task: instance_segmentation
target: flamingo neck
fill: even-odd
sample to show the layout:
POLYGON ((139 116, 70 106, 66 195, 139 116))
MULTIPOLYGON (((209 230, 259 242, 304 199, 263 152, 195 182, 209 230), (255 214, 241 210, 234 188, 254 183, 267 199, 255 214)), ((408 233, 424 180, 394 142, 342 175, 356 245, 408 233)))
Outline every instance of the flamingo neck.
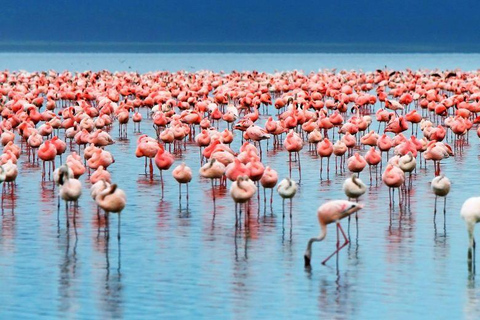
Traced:
POLYGON ((319 242, 323 240, 326 236, 327 232, 327 225, 321 222, 320 224, 321 226, 321 231, 319 236, 317 237, 311 238, 308 242, 306 251, 304 256, 305 258, 305 265, 308 266, 310 265, 311 255, 311 249, 314 242, 319 242))
POLYGON ((361 188, 362 187, 358 181, 357 177, 355 176, 357 175, 353 175, 352 178, 352 182, 359 188, 361 188))

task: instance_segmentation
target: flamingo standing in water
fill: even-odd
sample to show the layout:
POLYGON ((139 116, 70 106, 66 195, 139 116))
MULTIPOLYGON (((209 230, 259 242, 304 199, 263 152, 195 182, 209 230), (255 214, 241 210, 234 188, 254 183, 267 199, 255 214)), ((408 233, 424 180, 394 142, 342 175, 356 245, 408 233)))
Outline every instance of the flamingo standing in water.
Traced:
POLYGON ((462 206, 460 214, 465 221, 468 233, 469 241, 469 247, 467 255, 468 259, 469 271, 475 271, 475 249, 476 245, 474 237, 474 230, 476 223, 480 222, 480 197, 472 197, 467 199, 462 206))
POLYGON ((323 141, 317 144, 317 153, 320 157, 321 161, 320 168, 320 179, 322 179, 323 167, 323 158, 326 157, 327 159, 327 179, 329 179, 329 160, 334 150, 332 144, 327 137, 323 141))
POLYGON ((312 243, 322 241, 326 237, 327 231, 327 225, 331 223, 336 223, 337 231, 337 249, 332 254, 322 261, 324 265, 333 255, 338 254, 339 251, 349 243, 348 239, 340 224, 340 220, 351 215, 364 207, 360 204, 344 200, 334 200, 326 203, 319 207, 317 211, 317 217, 320 225, 321 231, 318 237, 311 238, 308 242, 304 257, 305 261, 305 267, 310 267, 312 254, 312 243), (345 242, 340 247, 340 231, 342 234, 345 242))
POLYGON ((18 169, 17 165, 12 162, 12 160, 8 160, 5 164, 2 165, 3 170, 5 174, 5 177, 3 186, 2 191, 2 195, 5 191, 5 183, 8 183, 12 194, 15 188, 15 181, 18 175, 18 169))
POLYGON ((410 190, 412 186, 412 171, 414 171, 416 167, 416 158, 411 154, 413 153, 409 151, 407 154, 399 158, 398 163, 399 168, 405 173, 409 173, 409 180, 407 190, 410 190))
MULTIPOLYGON (((257 188, 252 180, 251 180, 246 176, 239 176, 236 181, 233 182, 230 189, 230 194, 235 203, 236 226, 238 222, 237 211, 238 204, 242 204, 248 202, 253 196, 257 192, 257 188)), ((241 206, 240 208, 240 219, 241 217, 241 206)))
POLYGON ((299 172, 300 178, 301 176, 301 167, 300 156, 299 152, 303 147, 303 141, 301 137, 295 132, 292 129, 287 135, 284 141, 284 145, 285 149, 289 152, 289 175, 291 179, 292 161, 292 152, 296 154, 298 156, 299 172))
MULTIPOLYGON (((74 173, 72 169, 67 166, 69 165, 65 164, 58 168, 53 172, 53 176, 54 182, 56 186, 60 187, 60 181, 64 181, 62 180, 64 179, 60 180, 63 172, 66 171, 69 179, 75 178, 74 177, 74 173)), ((58 194, 58 198, 57 209, 61 208, 60 207, 60 194, 58 194)))
MULTIPOLYGON (((399 168, 398 167, 391 164, 388 164, 383 174, 382 175, 382 180, 389 188, 390 207, 392 204, 392 198, 394 202, 394 192, 395 188, 400 188, 403 184, 405 180, 405 176, 403 171, 399 168)), ((399 193, 399 202, 400 200, 400 191, 399 193)))
POLYGON ((358 203, 358 198, 363 195, 366 191, 367 187, 366 186, 360 179, 356 174, 352 174, 352 176, 351 177, 346 179, 343 185, 343 190, 346 195, 349 199, 355 199, 358 203))
POLYGON ((54 144, 53 144, 48 140, 47 140, 43 143, 42 143, 38 149, 38 158, 40 158, 43 162, 42 176, 42 180, 45 180, 46 170, 45 162, 47 161, 50 163, 48 164, 49 168, 48 175, 50 180, 50 178, 52 169, 51 166, 51 162, 53 165, 53 170, 55 170, 55 161, 54 161, 57 154, 57 150, 54 144))
MULTIPOLYGON (((343 190, 347 197, 349 201, 354 198, 357 203, 358 201, 359 196, 360 197, 366 192, 367 188, 366 186, 358 176, 354 173, 351 177, 346 179, 343 185, 343 190)), ((358 227, 358 215, 356 212, 355 217, 357 225, 358 227)), ((350 226, 350 222, 351 216, 349 216, 348 219, 349 226, 350 226)))
POLYGON ((126 204, 126 196, 123 190, 117 188, 117 184, 112 184, 106 188, 98 194, 95 200, 98 206, 105 211, 107 219, 107 225, 109 220, 109 213, 118 213, 118 225, 117 238, 120 239, 121 217, 121 213, 124 208, 126 204))
POLYGON ((60 188, 59 193, 61 198, 65 201, 66 205, 66 221, 67 227, 69 227, 68 210, 68 202, 74 202, 74 225, 76 222, 76 210, 78 206, 77 202, 82 193, 82 186, 79 180, 74 178, 70 178, 69 165, 65 165, 60 167, 59 176, 59 182, 60 188))
POLYGON ((446 205, 446 197, 448 194, 450 190, 451 184, 450 180, 443 174, 441 174, 441 175, 434 178, 431 183, 431 188, 433 192, 435 195, 435 205, 434 214, 436 214, 437 202, 437 196, 444 197, 444 213, 445 215, 446 205))
POLYGON ((168 170, 174 162, 174 158, 172 154, 165 150, 162 144, 159 144, 159 148, 155 157, 154 160, 160 172, 161 183, 162 193, 162 200, 163 198, 164 194, 164 190, 163 175, 162 174, 163 170, 168 170))
POLYGON ((375 167, 375 172, 376 180, 378 177, 377 171, 378 165, 382 161, 381 154, 372 146, 369 151, 365 154, 365 160, 369 166, 370 179, 370 183, 372 183, 372 166, 375 167))
POLYGON ((213 201, 215 206, 215 200, 216 200, 214 188, 214 179, 220 179, 224 176, 226 169, 225 165, 218 161, 214 158, 212 158, 204 165, 200 168, 199 172, 202 177, 206 178, 211 179, 212 195, 213 201))
POLYGON ((290 219, 292 216, 292 205, 293 201, 292 200, 296 193, 298 188, 296 182, 292 180, 289 178, 284 178, 279 184, 277 188, 277 191, 282 198, 283 217, 285 217, 285 199, 290 199, 290 219))
POLYGON ((187 204, 188 202, 189 197, 188 188, 188 184, 192 179, 192 170, 183 162, 172 171, 172 175, 174 178, 179 184, 179 200, 181 200, 181 186, 182 184, 186 184, 187 194, 187 204))
POLYGON ((273 189, 277 183, 278 181, 278 175, 276 171, 267 166, 261 178, 260 182, 262 186, 264 189, 264 203, 266 208, 266 189, 269 188, 271 189, 270 206, 272 206, 273 200, 273 189))
MULTIPOLYGON (((102 179, 100 180, 99 180, 93 184, 92 185, 90 189, 90 194, 93 200, 96 201, 97 196, 111 185, 112 184, 108 181, 102 179)), ((97 203, 97 218, 99 221, 100 217, 99 214, 100 208, 97 203)))

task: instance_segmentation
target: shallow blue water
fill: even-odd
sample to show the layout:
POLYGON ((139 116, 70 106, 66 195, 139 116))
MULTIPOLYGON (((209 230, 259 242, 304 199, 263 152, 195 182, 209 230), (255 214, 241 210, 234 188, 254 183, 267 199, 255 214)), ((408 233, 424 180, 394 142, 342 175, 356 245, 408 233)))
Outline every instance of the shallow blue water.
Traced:
POLYGON ((119 70, 146 72, 157 70, 167 70, 171 71, 184 70, 189 71, 208 70, 229 72, 233 70, 256 70, 268 72, 291 70, 316 71, 320 69, 352 69, 368 71, 382 69, 386 66, 391 69, 451 69, 460 68, 464 70, 477 70, 480 54, 464 54, 460 53, 444 54, 371 54, 365 53, 353 54, 349 53, 341 54, 286 54, 280 53, 276 54, 268 53, 261 54, 239 53, 186 53, 154 54, 114 53, 0 53, 0 69, 36 71, 53 69, 58 71, 69 70, 73 71, 100 70, 121 71, 119 70))
MULTIPOLYGON (((303 254, 308 239, 319 232, 315 210, 325 201, 344 197, 341 188, 345 175, 336 175, 333 160, 329 180, 319 180, 319 160, 304 148, 301 153, 302 177, 299 191, 294 200, 292 221, 287 217, 283 222, 281 201, 275 193, 273 210, 263 207, 263 198, 251 201, 249 225, 236 229, 232 200, 224 189, 216 189, 217 202, 214 214, 209 181, 200 179, 197 173, 200 165, 197 146, 190 144, 177 162, 185 161, 194 171, 188 207, 184 195, 179 203, 178 186, 171 176, 171 170, 165 173, 165 199, 161 199, 159 175, 152 182, 143 173, 144 160, 135 158, 136 137, 129 123, 129 141, 121 141, 107 148, 117 160, 110 168, 113 179, 127 193, 128 203, 122 215, 122 236, 120 244, 116 237, 116 216, 112 217, 111 237, 106 239, 103 226, 98 225, 95 204, 90 198, 85 175, 81 180, 85 186, 75 227, 66 228, 64 203, 57 218, 57 198, 53 183, 41 183, 41 166, 31 166, 21 157, 14 204, 11 196, 5 196, 1 219, 0 240, 0 318, 136 318, 216 317, 221 318, 380 318, 459 318, 478 319, 480 315, 480 292, 478 280, 469 275, 466 262, 467 234, 458 212, 465 199, 478 194, 480 184, 478 180, 480 145, 474 132, 470 132, 469 143, 462 152, 442 163, 442 170, 452 181, 452 190, 447 202, 445 222, 441 210, 433 222, 433 197, 429 183, 433 176, 433 166, 416 170, 409 205, 401 211, 398 204, 389 210, 387 188, 380 183, 371 185, 362 200, 366 205, 359 215, 358 235, 353 220, 350 229, 351 244, 342 251, 337 262, 332 259, 325 268, 319 262, 335 249, 335 231, 332 225, 325 241, 314 245, 312 271, 304 270, 303 254)), ((256 69, 270 71, 275 69, 362 68, 366 70, 388 67, 463 68, 469 70, 476 69, 477 55, 193 55, 97 55, 92 54, 24 55, 4 54, 0 56, 4 68, 33 70, 50 69, 124 69, 117 59, 131 59, 139 71, 151 69, 181 69, 191 64, 197 69, 256 69)), ((281 150, 267 152, 264 162, 279 171, 281 177, 288 175, 288 154, 281 150)), ((143 121, 141 131, 154 136, 151 122, 143 121)), ((110 131, 114 139, 118 137, 117 126, 110 131)), ((360 175, 368 183, 368 171, 360 175)), ((299 176, 294 166, 293 177, 298 180, 299 176)), ((234 149, 240 146, 237 138, 234 149)))

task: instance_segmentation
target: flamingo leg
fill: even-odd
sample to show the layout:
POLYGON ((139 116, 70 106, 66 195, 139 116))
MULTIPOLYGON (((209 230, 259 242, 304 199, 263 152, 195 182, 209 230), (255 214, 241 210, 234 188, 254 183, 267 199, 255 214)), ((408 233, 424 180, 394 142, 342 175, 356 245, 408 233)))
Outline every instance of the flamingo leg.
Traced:
POLYGON ((161 186, 162 196, 162 200, 164 196, 164 188, 163 177, 162 170, 160 170, 161 186))
POLYGON ((323 157, 321 157, 320 173, 320 180, 322 180, 323 166, 323 157))
POLYGON ((211 179, 212 193, 213 201, 215 206, 216 197, 215 199, 214 182, 214 181, 215 180, 211 179))
POLYGON ((292 218, 292 210, 293 202, 293 198, 291 198, 290 201, 290 221, 292 218))
POLYGON ((270 204, 271 209, 272 208, 273 202, 273 188, 271 188, 270 204))
POLYGON ((291 178, 292 165, 292 161, 291 152, 289 152, 289 177, 291 178))
POLYGON ((444 207, 443 214, 444 212, 444 217, 445 219, 446 209, 446 195, 444 198, 444 207))
POLYGON ((469 271, 475 273, 475 248, 476 246, 475 239, 473 239, 473 244, 470 248, 469 246, 468 253, 467 257, 468 259, 468 263, 469 271))
POLYGON ((326 265, 325 264, 330 258, 336 254, 338 254, 339 251, 347 245, 348 245, 349 241, 339 222, 337 222, 337 249, 329 256, 323 261, 322 260, 322 264, 326 265), (339 243, 340 239, 339 238, 339 231, 341 232, 343 237, 344 237, 345 242, 340 246, 339 243))
POLYGON ((239 204, 235 203, 235 224, 236 228, 238 224, 238 205, 239 204))
POLYGON ((264 206, 266 209, 266 188, 262 189, 264 190, 264 206))
POLYGON ((74 202, 73 209, 73 222, 75 229, 76 227, 76 215, 77 209, 78 207, 76 202, 74 202))
POLYGON ((300 153, 298 152, 297 151, 298 159, 299 175, 299 180, 301 180, 301 168, 300 153))
POLYGON ((66 217, 66 222, 67 228, 69 228, 69 224, 68 209, 68 201, 66 201, 66 211, 65 209, 66 217))
POLYGON ((118 224, 117 237, 119 241, 121 237, 120 233, 121 227, 121 213, 122 212, 118 213, 118 224))

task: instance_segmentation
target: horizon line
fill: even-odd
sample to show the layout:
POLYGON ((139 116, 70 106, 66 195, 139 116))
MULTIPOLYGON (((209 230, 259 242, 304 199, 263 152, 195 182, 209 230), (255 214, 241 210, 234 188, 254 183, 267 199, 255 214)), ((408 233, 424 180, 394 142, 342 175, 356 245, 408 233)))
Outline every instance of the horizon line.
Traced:
POLYGON ((351 43, 322 43, 290 42, 280 43, 276 42, 264 43, 251 43, 231 42, 227 43, 217 42, 104 42, 96 41, 92 42, 82 41, 71 42, 51 41, 0 41, 0 53, 22 52, 69 53, 92 53, 96 52, 109 53, 119 52, 124 53, 247 53, 480 53, 480 44, 462 43, 451 44, 415 43, 371 43, 367 42, 351 43))

